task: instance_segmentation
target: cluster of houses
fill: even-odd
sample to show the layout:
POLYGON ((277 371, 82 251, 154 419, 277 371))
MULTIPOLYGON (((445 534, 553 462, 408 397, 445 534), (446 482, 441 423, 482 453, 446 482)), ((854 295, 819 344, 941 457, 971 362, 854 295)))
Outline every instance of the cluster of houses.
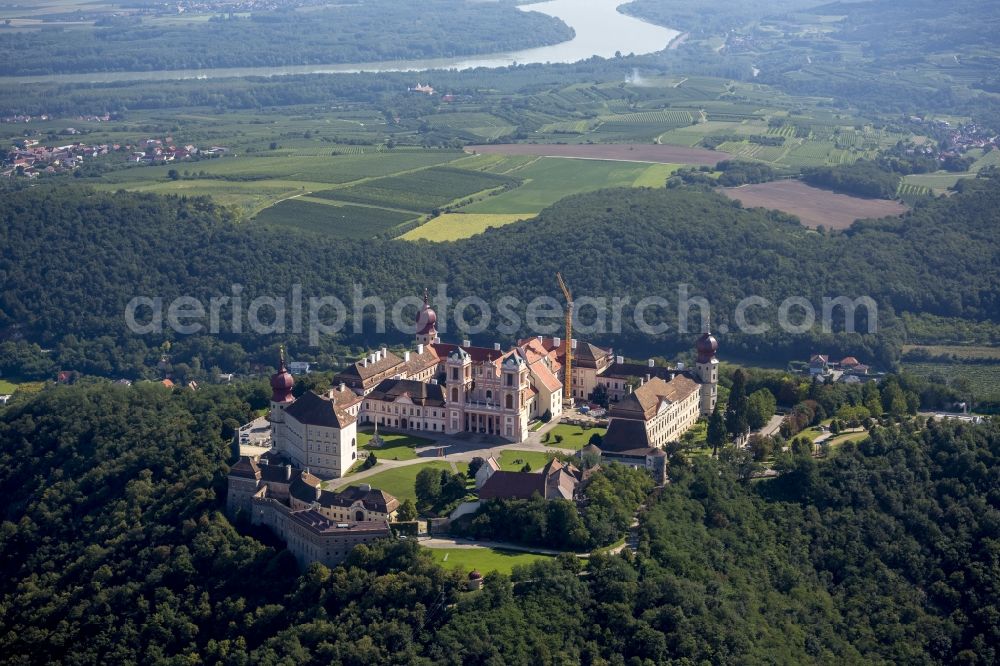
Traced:
POLYGON ((194 157, 217 157, 225 154, 229 149, 217 145, 206 149, 201 149, 191 144, 176 146, 172 137, 167 137, 163 139, 150 138, 143 143, 136 146, 126 146, 125 148, 130 151, 130 160, 137 163, 154 164, 159 164, 190 159, 194 157))
POLYGON ((876 379, 880 376, 872 370, 868 365, 860 363, 854 356, 848 356, 838 361, 832 360, 828 355, 815 354, 810 357, 807 371, 810 377, 816 377, 823 380, 839 381, 846 383, 860 383, 876 379))
POLYGON ((42 174, 55 174, 71 171, 82 165, 85 159, 92 159, 122 149, 118 144, 105 144, 93 146, 78 142, 52 147, 42 145, 36 139, 23 139, 9 151, 0 168, 0 175, 7 177, 23 176, 29 178, 35 178, 42 174))
POLYGON ((128 152, 130 162, 149 164, 160 164, 199 157, 216 157, 227 153, 226 147, 215 146, 203 150, 193 145, 176 146, 171 138, 161 139, 150 138, 136 145, 109 144, 89 145, 80 141, 54 147, 42 145, 37 139, 23 139, 13 146, 8 152, 0 167, 0 176, 35 178, 42 174, 49 175, 73 171, 87 160, 115 153, 128 152))
POLYGON ((0 117, 0 123, 14 123, 25 124, 38 121, 47 121, 52 118, 47 114, 44 114, 36 116, 25 114, 15 114, 6 116, 0 117))

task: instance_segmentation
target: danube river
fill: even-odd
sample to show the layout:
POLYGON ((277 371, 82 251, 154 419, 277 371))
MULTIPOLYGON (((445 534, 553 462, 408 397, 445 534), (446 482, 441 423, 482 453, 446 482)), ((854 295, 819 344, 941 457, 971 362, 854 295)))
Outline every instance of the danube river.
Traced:
POLYGON ((9 77, 0 77, 2 84, 37 82, 110 82, 144 80, 163 80, 332 73, 347 73, 393 71, 416 72, 437 69, 469 69, 481 67, 504 67, 514 64, 571 63, 597 56, 611 59, 616 53, 640 55, 664 50, 679 35, 678 31, 646 22, 617 11, 623 0, 549 0, 545 2, 520 6, 523 11, 536 11, 559 18, 575 30, 575 38, 555 45, 492 55, 403 61, 342 64, 154 71, 148 72, 110 72, 9 77))

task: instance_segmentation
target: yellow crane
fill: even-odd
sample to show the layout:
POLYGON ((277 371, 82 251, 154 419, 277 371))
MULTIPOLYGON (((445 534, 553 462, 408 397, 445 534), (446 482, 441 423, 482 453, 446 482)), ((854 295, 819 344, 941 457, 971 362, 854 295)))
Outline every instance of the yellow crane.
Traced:
POLYGON ((573 313, 574 307, 572 294, 563 279, 560 273, 557 272, 557 279, 560 287, 567 301, 567 307, 565 315, 565 340, 566 350, 564 364, 564 404, 573 405, 572 380, 572 359, 573 355, 572 342, 572 333, 573 313))

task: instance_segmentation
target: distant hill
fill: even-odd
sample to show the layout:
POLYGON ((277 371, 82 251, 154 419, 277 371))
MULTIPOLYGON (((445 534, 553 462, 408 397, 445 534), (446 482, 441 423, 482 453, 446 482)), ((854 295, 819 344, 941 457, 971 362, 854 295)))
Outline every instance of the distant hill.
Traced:
MULTIPOLYGON (((806 335, 724 336, 725 351, 764 358, 801 357, 820 347, 890 363, 902 340, 893 313, 908 312, 995 322, 1000 312, 1000 268, 996 263, 995 211, 1000 207, 1000 181, 980 179, 952 197, 930 200, 900 218, 857 223, 843 234, 819 235, 781 213, 746 209, 720 195, 691 190, 609 190, 565 199, 530 222, 515 224, 454 243, 430 244, 395 241, 336 241, 239 225, 207 200, 157 197, 152 195, 85 193, 72 188, 36 188, 2 195, 0 241, 6 249, 0 260, 5 287, 0 298, 0 326, 58 351, 61 365, 96 374, 136 374, 143 364, 156 364, 164 337, 127 335, 122 313, 134 296, 209 298, 232 293, 232 284, 242 285, 244 304, 259 295, 290 297, 292 285, 301 283, 304 297, 334 294, 350 305, 354 283, 390 302, 445 282, 453 299, 474 294, 495 305, 502 296, 515 296, 525 302, 542 295, 557 296, 554 274, 560 270, 579 296, 643 298, 656 295, 676 304, 679 284, 689 284, 689 295, 709 297, 719 323, 731 324, 736 302, 751 294, 779 303, 790 296, 804 296, 819 310, 824 296, 871 296, 879 303, 882 331, 876 336, 829 336, 817 331, 806 335)), ((224 327, 220 337, 170 335, 175 357, 207 367, 219 365, 225 344, 253 355, 283 340, 305 351, 305 333, 258 337, 224 327)), ((693 332, 645 336, 627 316, 621 333, 588 336, 632 354, 666 354, 689 349, 693 332)), ((324 341, 317 354, 342 354, 345 346, 408 339, 404 334, 355 333, 324 341)), ((511 339, 492 331, 502 322, 498 316, 482 337, 511 339)), ((672 307, 662 315, 673 324, 672 307)), ((524 326, 514 334, 533 334, 524 326)))

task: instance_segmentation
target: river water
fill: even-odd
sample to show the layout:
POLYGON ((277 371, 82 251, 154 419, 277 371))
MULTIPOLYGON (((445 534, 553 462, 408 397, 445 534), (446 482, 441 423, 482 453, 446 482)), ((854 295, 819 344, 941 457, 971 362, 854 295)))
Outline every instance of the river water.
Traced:
POLYGON ((550 0, 520 7, 526 11, 536 11, 559 18, 576 31, 574 39, 554 45, 494 55, 402 61, 343 64, 154 71, 150 72, 111 72, 76 74, 61 74, 15 77, 0 77, 0 84, 40 82, 66 83, 71 82, 108 82, 150 80, 163 80, 331 73, 349 73, 391 71, 416 72, 437 69, 454 69, 461 70, 482 67, 505 67, 513 64, 570 63, 587 59, 595 55, 611 59, 616 53, 640 55, 664 50, 679 35, 678 31, 649 23, 618 12, 623 0, 550 0))

